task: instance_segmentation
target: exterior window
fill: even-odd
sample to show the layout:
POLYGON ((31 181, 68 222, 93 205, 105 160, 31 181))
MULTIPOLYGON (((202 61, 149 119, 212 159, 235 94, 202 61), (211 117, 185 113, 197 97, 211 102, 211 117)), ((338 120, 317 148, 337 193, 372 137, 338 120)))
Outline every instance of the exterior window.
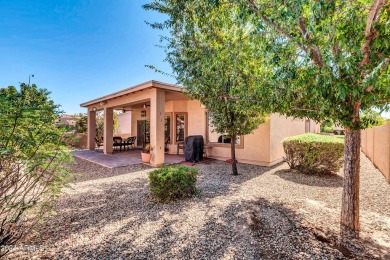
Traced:
POLYGON ((185 135, 186 122, 186 118, 185 114, 176 114, 176 141, 184 141, 185 135))
POLYGON ((170 142, 171 138, 171 119, 170 115, 165 115, 164 134, 165 136, 165 141, 166 141, 170 142))
MULTIPOLYGON (((216 132, 214 127, 211 122, 211 117, 213 116, 209 113, 207 113, 207 141, 208 143, 225 144, 229 144, 231 143, 231 139, 229 135, 225 133, 218 133, 216 132)), ((240 145, 240 136, 237 136, 236 141, 236 145, 240 145)))

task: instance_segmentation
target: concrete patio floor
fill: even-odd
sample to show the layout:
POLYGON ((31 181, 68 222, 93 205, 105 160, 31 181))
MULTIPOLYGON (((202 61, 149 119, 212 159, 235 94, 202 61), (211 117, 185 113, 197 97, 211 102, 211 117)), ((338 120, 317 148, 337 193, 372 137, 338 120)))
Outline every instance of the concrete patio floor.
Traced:
MULTIPOLYGON (((134 150, 122 151, 114 151, 113 154, 105 154, 100 150, 95 151, 89 150, 84 150, 72 151, 72 154, 77 157, 100 165, 106 167, 111 168, 122 167, 137 164, 142 164, 141 155, 141 149, 132 149, 134 150)), ((179 163, 185 160, 183 156, 181 155, 165 154, 165 164, 172 164, 179 163)))

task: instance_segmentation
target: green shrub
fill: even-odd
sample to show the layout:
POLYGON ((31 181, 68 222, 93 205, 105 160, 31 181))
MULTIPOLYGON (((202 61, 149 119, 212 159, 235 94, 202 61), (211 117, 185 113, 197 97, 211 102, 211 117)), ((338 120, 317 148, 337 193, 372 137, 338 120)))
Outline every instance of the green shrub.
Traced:
POLYGON ((342 167, 344 150, 344 139, 332 136, 313 134, 303 134, 301 135, 295 136, 284 139, 282 142, 286 156, 285 159, 291 169, 296 169, 304 173, 335 173, 342 167))
POLYGON ((333 127, 325 126, 321 129, 321 132, 329 133, 333 133, 333 127))
POLYGON ((154 197, 159 201, 164 202, 180 198, 192 196, 196 191, 195 185, 197 180, 198 170, 192 167, 173 165, 169 165, 153 171, 149 173, 150 189, 154 197))
POLYGON ((320 126, 320 131, 323 132, 332 133, 333 131, 334 124, 332 120, 330 119, 323 121, 320 126))
POLYGON ((65 129, 56 124, 60 114, 59 105, 55 105, 49 97, 50 93, 44 89, 39 89, 35 84, 29 85, 22 82, 19 89, 12 86, 5 88, 0 88, 0 259, 6 255, 11 249, 27 236, 33 232, 37 224, 54 213, 53 207, 61 193, 62 188, 67 187, 72 177, 67 164, 72 161, 72 157, 62 140, 65 129))

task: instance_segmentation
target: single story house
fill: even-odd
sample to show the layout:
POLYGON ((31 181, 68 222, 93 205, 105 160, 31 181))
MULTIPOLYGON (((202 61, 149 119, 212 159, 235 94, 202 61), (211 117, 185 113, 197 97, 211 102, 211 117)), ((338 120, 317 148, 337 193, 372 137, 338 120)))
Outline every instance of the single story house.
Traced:
MULTIPOLYGON (((214 132, 209 122, 207 110, 198 100, 191 100, 183 92, 180 86, 165 83, 152 80, 81 104, 81 106, 88 109, 88 149, 95 150, 96 112, 104 110, 104 136, 103 153, 108 154, 113 153, 113 110, 119 110, 124 112, 119 116, 120 126, 116 134, 122 137, 137 136, 136 146, 141 147, 148 142, 152 147, 152 153, 151 165, 157 167, 163 165, 165 152, 177 154, 177 143, 184 141, 185 137, 192 135, 203 135, 209 157, 224 160, 230 158, 230 140, 226 135, 214 132)), ((284 153, 281 141, 286 137, 307 132, 319 132, 319 125, 310 120, 294 119, 276 114, 272 114, 267 122, 262 124, 251 134, 239 137, 236 146, 236 157, 239 162, 267 166, 271 166, 283 160, 284 153)))

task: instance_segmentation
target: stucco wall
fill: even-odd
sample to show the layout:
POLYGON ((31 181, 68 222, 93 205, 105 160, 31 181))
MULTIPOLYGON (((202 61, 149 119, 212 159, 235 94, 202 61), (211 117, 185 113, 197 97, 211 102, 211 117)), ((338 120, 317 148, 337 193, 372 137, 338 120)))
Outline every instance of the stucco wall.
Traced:
POLYGON ((133 113, 129 111, 124 113, 118 114, 118 116, 119 126, 116 133, 114 134, 123 134, 131 136, 132 128, 131 113, 133 113))
MULTIPOLYGON (((236 148, 236 157, 239 162, 243 163, 258 164, 256 165, 269 166, 270 164, 270 121, 262 124, 251 134, 244 136, 241 141, 243 142, 243 148, 236 148)), ((230 145, 226 143, 225 147, 221 147, 215 146, 210 149, 211 153, 211 157, 225 160, 231 158, 230 149, 230 145)))
POLYGON ((390 124, 380 126, 367 129, 362 131, 362 138, 361 149, 366 155, 382 173, 388 182, 390 183, 390 124))
MULTIPOLYGON (((244 148, 236 148, 236 154, 237 160, 244 163, 251 163, 261 165, 269 165, 269 121, 255 130, 253 134, 248 135, 243 138, 244 148)), ((196 100, 189 100, 187 101, 174 101, 166 102, 165 112, 175 114, 173 113, 185 112, 187 113, 188 135, 203 135, 206 142, 206 111, 202 106, 200 102, 196 100)), ((226 160, 230 158, 230 146, 228 143, 224 147, 209 145, 210 147, 209 152, 209 156, 218 159, 226 160)), ((174 140, 170 146, 169 144, 169 153, 177 153, 177 146, 174 140)), ((175 122, 173 117, 173 128, 175 128, 175 122)), ((183 153, 182 149, 179 153, 183 153)))
POLYGON ((195 100, 189 100, 188 102, 187 100, 188 121, 188 134, 191 135, 202 135, 206 138, 206 111, 205 109, 201 107, 201 103, 199 101, 195 100))
MULTIPOLYGON (((306 124, 305 120, 298 119, 294 119, 289 117, 282 116, 278 114, 272 114, 270 122, 271 122, 270 131, 270 160, 271 164, 275 164, 283 160, 283 158, 285 155, 283 147, 281 143, 282 140, 287 137, 301 134, 305 133, 306 129, 306 124)), ((315 132, 317 128, 315 123, 312 120, 310 123, 310 131, 315 132)))

